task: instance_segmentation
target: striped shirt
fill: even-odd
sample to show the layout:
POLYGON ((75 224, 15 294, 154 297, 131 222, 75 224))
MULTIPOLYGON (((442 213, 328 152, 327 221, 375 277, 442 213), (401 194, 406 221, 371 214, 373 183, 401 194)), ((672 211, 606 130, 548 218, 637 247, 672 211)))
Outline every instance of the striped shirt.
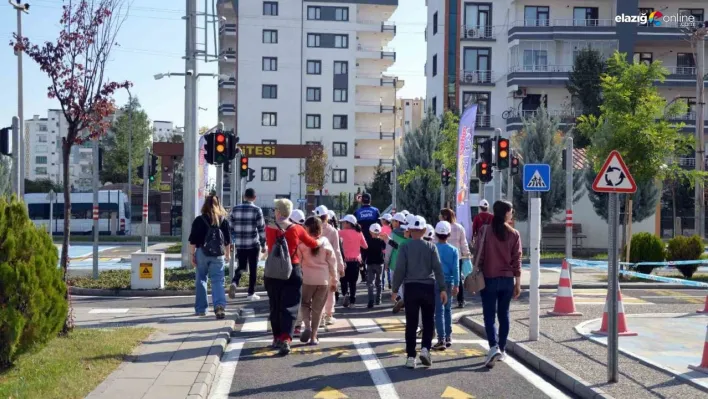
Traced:
POLYGON ((265 224, 262 209, 250 202, 247 201, 239 205, 233 207, 229 216, 229 221, 232 241, 237 249, 251 249, 261 247, 265 247, 266 238, 265 237, 265 224))

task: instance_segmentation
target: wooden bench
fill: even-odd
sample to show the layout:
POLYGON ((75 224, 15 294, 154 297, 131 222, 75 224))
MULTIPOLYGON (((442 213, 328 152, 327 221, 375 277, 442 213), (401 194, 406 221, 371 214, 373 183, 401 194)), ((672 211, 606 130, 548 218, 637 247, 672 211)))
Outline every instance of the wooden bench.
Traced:
MULTIPOLYGON (((553 250, 563 250, 565 246, 566 228, 565 223, 550 223, 542 227, 541 246, 542 250, 546 251, 553 250)), ((582 240, 587 237, 582 232, 582 225, 574 223, 572 235, 573 243, 573 248, 582 248, 582 240)))

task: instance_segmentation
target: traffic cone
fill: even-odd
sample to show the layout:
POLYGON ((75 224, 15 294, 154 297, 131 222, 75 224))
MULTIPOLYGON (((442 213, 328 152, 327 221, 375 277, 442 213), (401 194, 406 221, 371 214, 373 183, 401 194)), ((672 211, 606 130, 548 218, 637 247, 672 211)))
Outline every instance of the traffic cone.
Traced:
POLYGON ((582 313, 576 311, 573 297, 572 286, 567 262, 563 260, 555 303, 553 311, 549 311, 547 315, 556 316, 582 316, 582 313))
POLYGON ((688 366, 690 369, 708 374, 708 327, 705 340, 701 363, 697 366, 691 365, 688 366))
POLYGON ((704 309, 695 311, 698 313, 708 313, 708 296, 706 296, 705 304, 704 305, 704 309))
MULTIPOLYGON (((617 321, 618 325, 618 336, 635 336, 639 334, 628 330, 622 300, 621 291, 618 286, 618 305, 617 303, 618 311, 617 321)), ((593 334, 604 335, 608 335, 608 305, 610 292, 608 290, 608 297, 605 304, 601 327, 601 329, 597 331, 592 331, 593 334)))

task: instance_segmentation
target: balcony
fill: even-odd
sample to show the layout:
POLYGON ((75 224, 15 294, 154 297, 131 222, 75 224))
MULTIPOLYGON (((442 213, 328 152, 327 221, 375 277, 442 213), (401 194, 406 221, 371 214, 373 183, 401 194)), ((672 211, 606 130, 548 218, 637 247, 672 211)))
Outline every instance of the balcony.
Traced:
POLYGON ((359 19, 357 21, 358 25, 356 29, 358 32, 381 33, 385 33, 389 37, 389 41, 395 37, 397 30, 395 23, 386 21, 387 22, 371 20, 359 19))
POLYGON ((222 23, 219 28, 219 33, 220 35, 229 36, 233 36, 235 37, 237 33, 237 28, 236 24, 226 23, 222 23))
MULTIPOLYGON (((533 118, 538 112, 538 110, 516 110, 506 115, 506 112, 501 116, 506 117, 506 128, 507 132, 520 130, 523 126, 523 118, 533 118)), ((574 110, 564 109, 547 109, 547 113, 552 117, 559 118, 561 127, 566 127, 574 124, 577 116, 574 110)))
POLYGON ((685 38, 686 33, 690 31, 693 26, 703 26, 708 23, 708 21, 661 21, 661 25, 657 26, 653 24, 641 25, 637 27, 637 42, 651 41, 665 41, 685 38))
POLYGON ((511 27, 508 32, 508 41, 519 40, 559 40, 578 39, 582 40, 587 39, 588 34, 592 35, 592 40, 611 40, 616 39, 616 28, 614 19, 564 19, 538 20, 527 19, 512 22, 511 27))
POLYGON ((227 48, 229 49, 223 50, 219 53, 219 57, 220 61, 232 63, 236 63, 237 54, 235 50, 231 48, 227 48))
POLYGON ((517 65, 509 68, 507 76, 507 86, 511 86, 515 85, 522 86, 564 86, 568 79, 568 75, 573 69, 573 65, 517 65))
POLYGON ((460 40, 487 41, 495 41, 496 39, 495 27, 491 26, 468 25, 464 25, 461 27, 460 40))
MULTIPOLYGON (((669 122, 676 124, 682 123, 683 125, 681 131, 685 133, 695 133, 696 127, 696 112, 692 111, 669 119, 669 122)), ((708 133, 708 120, 704 121, 705 132, 708 133)))
POLYGON ((378 128, 361 127, 357 127, 355 133, 355 140, 392 140, 393 135, 393 131, 384 131, 378 128))
POLYGON ((360 86, 379 87, 402 88, 404 82, 396 77, 377 74, 356 74, 356 85, 360 86))
POLYGON ((392 65, 396 60, 396 54, 395 50, 391 48, 381 47, 370 47, 359 44, 357 47, 357 59, 367 59, 382 60, 389 61, 392 65))
POLYGON ((235 115, 235 105, 233 104, 219 104, 218 109, 219 114, 224 115, 235 115))
POLYGON ((395 113, 395 105, 385 105, 378 101, 356 101, 356 107, 355 112, 360 113, 374 113, 378 114, 387 113, 395 113))
POLYGON ((354 156, 355 160, 354 163, 355 167, 374 167, 392 164, 393 158, 392 151, 364 152, 360 152, 356 151, 354 156))
POLYGON ((492 70, 465 70, 463 69, 460 74, 460 85, 470 85, 491 86, 495 85, 495 78, 494 74, 492 70))
POLYGON ((492 115, 481 114, 477 114, 475 123, 475 127, 480 130, 490 130, 495 128, 492 125, 492 121, 494 120, 494 116, 492 115))
POLYGON ((235 89, 236 85, 236 83, 235 78, 231 78, 227 80, 223 79, 219 79, 218 84, 219 88, 228 89, 235 89))
POLYGON ((664 82, 657 82, 657 86, 686 87, 696 87, 696 67, 686 67, 682 66, 678 67, 671 67, 667 66, 669 73, 664 82))

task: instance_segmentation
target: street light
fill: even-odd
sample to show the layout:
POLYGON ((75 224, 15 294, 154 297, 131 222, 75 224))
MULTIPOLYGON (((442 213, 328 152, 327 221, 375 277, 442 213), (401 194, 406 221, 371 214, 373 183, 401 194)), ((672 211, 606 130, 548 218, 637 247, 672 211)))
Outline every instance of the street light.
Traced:
MULTIPOLYGON (((22 49, 16 52, 17 57, 18 81, 18 102, 19 134, 17 138, 19 152, 13 156, 13 166, 15 171, 20 171, 17 183, 17 190, 22 196, 24 193, 24 161, 25 141, 23 137, 24 133, 23 97, 23 62, 22 49)), ((23 4, 18 1, 7 0, 8 2, 17 12, 17 36, 18 42, 22 37, 22 13, 28 14, 30 6, 27 2, 23 4)))

